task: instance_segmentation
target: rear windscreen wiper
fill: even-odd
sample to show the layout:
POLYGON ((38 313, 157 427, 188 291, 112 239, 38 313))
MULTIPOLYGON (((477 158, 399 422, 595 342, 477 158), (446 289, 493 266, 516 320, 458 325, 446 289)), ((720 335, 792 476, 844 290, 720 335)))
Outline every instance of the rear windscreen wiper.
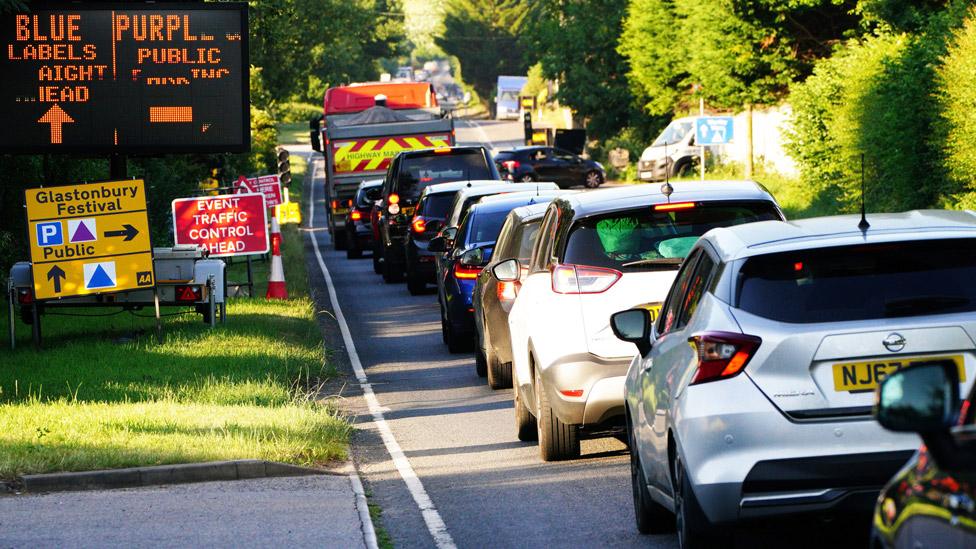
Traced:
POLYGON ((946 309, 950 309, 961 306, 967 305, 972 301, 968 298, 960 296, 949 296, 933 295, 931 296, 916 296, 908 298, 894 299, 885 301, 885 316, 889 317, 902 316, 909 316, 917 314, 930 313, 946 309))
POLYGON ((623 267, 637 266, 644 267, 656 267, 664 269, 670 269, 681 265, 683 258, 656 258, 652 259, 645 259, 627 262, 620 265, 623 267))

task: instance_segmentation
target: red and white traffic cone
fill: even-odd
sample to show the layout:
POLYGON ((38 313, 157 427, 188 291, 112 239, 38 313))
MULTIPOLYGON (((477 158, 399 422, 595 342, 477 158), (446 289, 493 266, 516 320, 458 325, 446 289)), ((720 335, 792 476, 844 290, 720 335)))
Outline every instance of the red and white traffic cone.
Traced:
POLYGON ((281 255, 281 235, 278 222, 276 217, 271 217, 271 232, 272 250, 271 273, 269 279, 266 295, 266 299, 288 299, 287 289, 283 269, 283 265, 281 255))

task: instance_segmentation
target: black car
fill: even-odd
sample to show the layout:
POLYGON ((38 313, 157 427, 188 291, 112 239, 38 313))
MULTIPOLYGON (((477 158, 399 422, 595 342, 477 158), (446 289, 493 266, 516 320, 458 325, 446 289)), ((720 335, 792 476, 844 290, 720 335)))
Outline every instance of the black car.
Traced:
POLYGON ((976 547, 976 387, 971 390, 966 401, 960 402, 960 367, 952 357, 920 361, 887 376, 877 390, 875 413, 880 424, 889 430, 920 433, 923 445, 907 464, 882 490, 875 508, 872 532, 872 548, 959 547, 976 547))
POLYGON ((476 364, 478 371, 486 373, 489 385, 493 389, 510 388, 512 380, 511 371, 512 356, 510 332, 508 326, 508 314, 517 295, 519 282, 501 282, 491 275, 491 266, 505 260, 515 258, 527 266, 540 224, 548 206, 549 199, 533 205, 516 208, 509 213, 499 235, 491 260, 479 275, 474 289, 472 303, 476 337, 476 364))
POLYGON ((488 180, 445 183, 427 186, 422 192, 408 232, 405 255, 406 259, 405 270, 408 291, 413 295, 423 294, 428 284, 436 284, 435 254, 428 250, 429 242, 443 227, 451 206, 458 192, 464 189, 489 185, 496 185, 500 182, 488 180))
POLYGON ((546 146, 520 147, 509 151, 502 151, 496 154, 495 163, 505 178, 520 182, 541 181, 551 181, 564 188, 580 185, 590 188, 597 188, 605 182, 606 171, 600 163, 584 158, 565 150, 546 146))
POLYGON ((459 146, 405 151, 396 156, 390 165, 384 181, 377 222, 379 230, 379 248, 381 252, 381 268, 384 280, 389 283, 400 281, 404 274, 406 259, 405 255, 406 243, 414 211, 423 189, 432 184, 473 180, 497 180, 501 179, 488 151, 482 146, 459 146))
MULTIPOLYGON (((443 339, 451 352, 460 352, 469 348, 474 340, 472 297, 477 277, 491 258, 494 247, 503 223, 512 209, 541 201, 548 203, 553 197, 543 197, 530 193, 513 193, 512 195, 473 204, 457 228, 456 237, 449 242, 443 234, 431 240, 431 249, 435 252, 443 252, 443 268, 439 268, 437 273, 438 297, 441 313, 443 339)), ((479 369, 478 374, 484 376, 485 372, 479 369)))
POLYGON ((349 208, 346 214, 344 227, 346 234, 346 240, 347 246, 346 250, 347 258, 353 259, 362 257, 364 250, 372 249, 373 243, 373 237, 370 219, 370 213, 374 204, 381 196, 383 179, 365 181, 360 184, 354 196, 349 202, 349 208))

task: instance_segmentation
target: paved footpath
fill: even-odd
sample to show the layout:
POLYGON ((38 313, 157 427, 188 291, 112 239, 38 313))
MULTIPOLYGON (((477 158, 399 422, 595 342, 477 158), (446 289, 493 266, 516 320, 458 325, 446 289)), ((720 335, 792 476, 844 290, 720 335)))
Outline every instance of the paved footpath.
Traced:
POLYGON ((201 483, 147 488, 55 493, 38 495, 0 496, 0 548, 36 547, 270 547, 275 546, 364 548, 363 533, 349 478, 343 475, 316 475, 312 476, 201 483))

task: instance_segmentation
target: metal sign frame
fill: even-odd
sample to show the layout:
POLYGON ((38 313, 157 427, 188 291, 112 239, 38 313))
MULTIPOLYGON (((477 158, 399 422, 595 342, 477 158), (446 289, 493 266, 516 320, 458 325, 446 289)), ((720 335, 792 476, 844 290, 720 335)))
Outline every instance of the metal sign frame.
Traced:
MULTIPOLYGON (((0 153, 13 154, 110 154, 127 155, 132 154, 155 155, 166 153, 242 153, 251 151, 250 120, 250 72, 248 4, 243 2, 149 2, 145 1, 121 2, 97 2, 69 3, 62 1, 47 2, 42 0, 28 4, 30 9, 41 11, 63 10, 78 11, 227 11, 239 11, 241 24, 241 95, 242 101, 241 124, 242 132, 237 145, 196 145, 180 144, 156 145, 91 145, 39 144, 0 146, 0 153)), ((8 13, 0 16, 9 17, 16 14, 8 13)))

